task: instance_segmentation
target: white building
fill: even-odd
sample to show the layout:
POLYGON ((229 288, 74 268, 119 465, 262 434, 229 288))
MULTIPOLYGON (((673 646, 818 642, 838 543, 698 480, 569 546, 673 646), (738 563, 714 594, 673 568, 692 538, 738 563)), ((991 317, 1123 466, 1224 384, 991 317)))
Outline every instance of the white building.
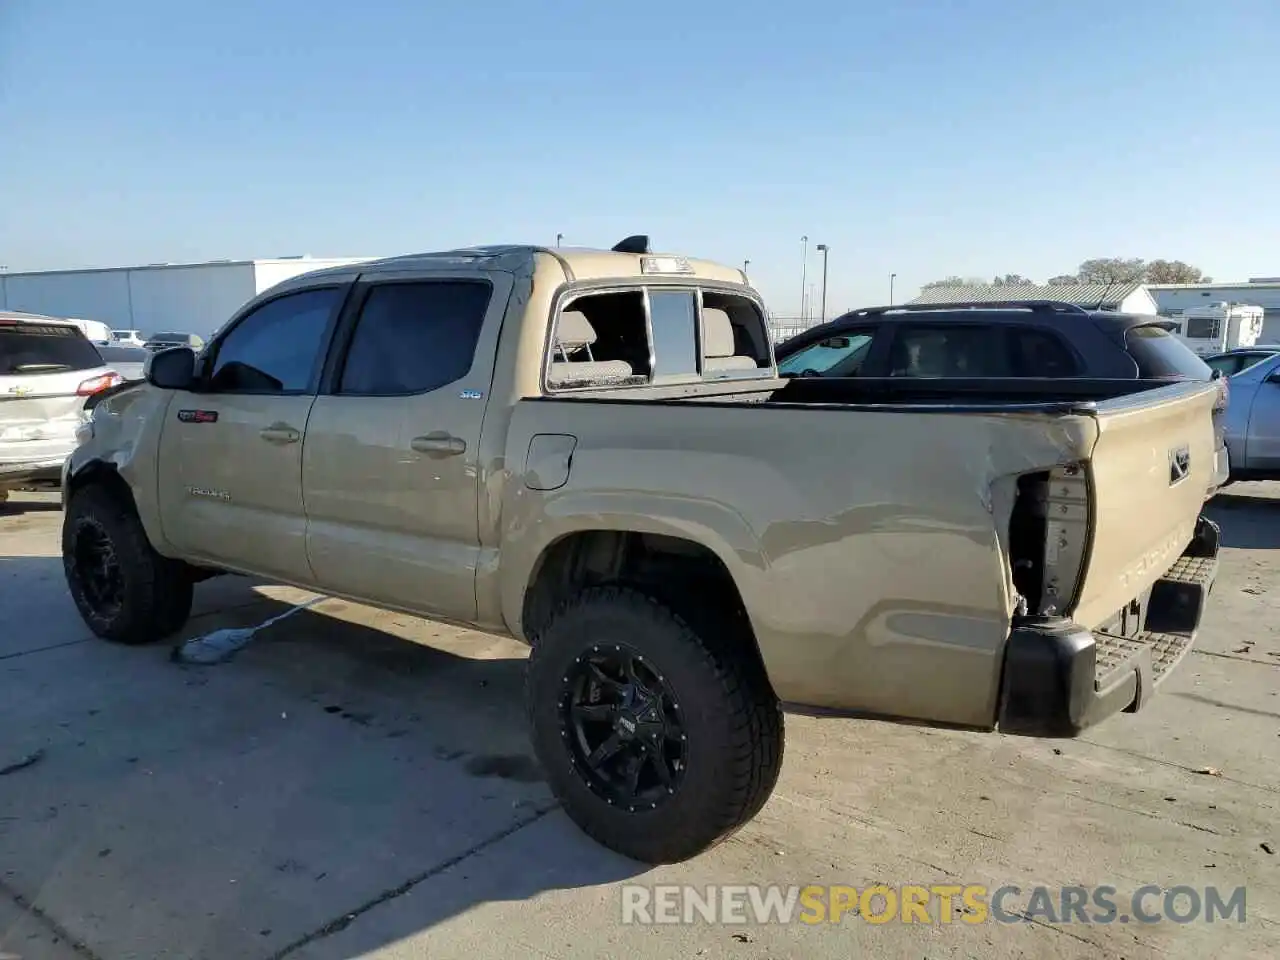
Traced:
POLYGON ((147 334, 164 331, 195 333, 206 338, 251 297, 291 277, 314 270, 361 261, 370 258, 332 258, 288 257, 269 259, 177 264, 150 264, 145 266, 13 273, 0 272, 0 309, 101 321, 114 329, 137 329, 147 334))
POLYGON ((1228 283, 1161 284, 1147 285, 1163 316, 1176 316, 1191 307, 1220 302, 1238 303, 1261 306, 1265 312, 1264 326, 1259 343, 1280 343, 1280 277, 1250 279, 1246 282, 1228 283))

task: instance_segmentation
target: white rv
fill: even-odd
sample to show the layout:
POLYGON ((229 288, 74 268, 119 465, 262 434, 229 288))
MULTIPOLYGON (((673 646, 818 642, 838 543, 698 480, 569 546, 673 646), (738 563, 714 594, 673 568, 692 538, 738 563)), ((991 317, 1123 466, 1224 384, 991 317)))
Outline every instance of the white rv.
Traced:
POLYGON ((1224 301, 1190 308, 1171 318, 1179 323, 1178 335, 1197 355, 1206 356, 1234 349, 1255 346, 1262 332, 1264 320, 1264 309, 1260 306, 1224 301))

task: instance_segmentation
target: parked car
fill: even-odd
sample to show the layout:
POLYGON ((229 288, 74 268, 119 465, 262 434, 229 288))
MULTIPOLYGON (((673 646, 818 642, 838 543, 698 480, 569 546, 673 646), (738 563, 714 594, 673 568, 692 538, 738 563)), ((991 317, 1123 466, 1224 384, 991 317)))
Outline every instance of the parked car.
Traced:
POLYGON ((112 341, 113 345, 138 347, 140 348, 144 346, 148 338, 144 336, 140 330, 133 329, 111 330, 112 341))
POLYGON ((144 364, 153 352, 139 346, 116 345, 98 346, 98 351, 104 362, 119 373, 124 381, 139 381, 143 379, 144 364))
POLYGON ((90 630, 106 640, 138 644, 172 635, 190 615, 193 582, 220 571, 247 573, 362 602, 506 633, 531 644, 525 695, 535 751, 564 810, 589 836, 641 862, 680 861, 724 839, 763 808, 784 757, 782 702, 1027 735, 1070 736, 1114 713, 1141 708, 1190 647, 1215 574, 1219 532, 1201 513, 1213 470, 1215 385, 1202 380, 779 379, 762 304, 738 268, 649 252, 647 238, 631 237, 608 252, 505 246, 411 256, 310 273, 287 280, 247 302, 200 355, 182 347, 152 356, 145 386, 126 386, 102 400, 65 470, 62 550, 69 591, 90 630))
POLYGON ((1219 361, 1219 368, 1239 363, 1239 370, 1229 375, 1230 401, 1226 414, 1225 436, 1228 455, 1230 480, 1280 480, 1280 349, 1253 348, 1211 358, 1209 362, 1219 361))
POLYGON ((1205 357, 1205 362, 1210 368, 1218 371, 1227 377, 1231 377, 1280 352, 1280 345, 1259 345, 1252 347, 1235 349, 1205 357))
POLYGON ((198 350, 204 346, 203 338, 195 334, 175 332, 160 332, 152 335, 144 344, 145 348, 153 352, 178 346, 189 347, 194 350, 198 350))
POLYGON ((779 373, 785 377, 914 379, 919 378, 1074 378, 1218 381, 1220 395, 1214 412, 1217 444, 1215 481, 1210 490, 1226 482, 1228 468, 1225 441, 1225 412, 1229 397, 1228 383, 1176 336, 1177 323, 1159 317, 1094 310, 1054 301, 1013 301, 1001 304, 972 303, 865 308, 851 311, 832 321, 807 330, 775 347, 779 373))
POLYGON ((0 312, 0 501, 12 487, 57 483, 67 456, 76 445, 76 430, 83 422, 86 399, 119 383, 121 376, 107 365, 76 323, 37 315, 0 312))

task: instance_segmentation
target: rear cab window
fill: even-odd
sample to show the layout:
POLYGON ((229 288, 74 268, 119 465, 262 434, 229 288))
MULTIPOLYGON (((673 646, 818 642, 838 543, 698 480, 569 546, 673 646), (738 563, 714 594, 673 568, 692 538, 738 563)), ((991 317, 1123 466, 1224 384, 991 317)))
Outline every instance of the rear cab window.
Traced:
POLYGON ((563 298, 554 321, 547 359, 546 388, 553 391, 587 388, 636 386, 772 376, 772 360, 763 314, 754 300, 744 294, 693 284, 645 283, 631 286, 573 292, 563 298))
POLYGON ((1214 373, 1208 365, 1171 332, 1156 324, 1138 324, 1127 329, 1124 334, 1125 349, 1137 365, 1140 379, 1180 379, 1209 380, 1214 373))
POLYGON ((23 376, 95 369, 105 364, 96 348, 77 327, 67 324, 21 322, 7 321, 0 317, 0 376, 23 376))

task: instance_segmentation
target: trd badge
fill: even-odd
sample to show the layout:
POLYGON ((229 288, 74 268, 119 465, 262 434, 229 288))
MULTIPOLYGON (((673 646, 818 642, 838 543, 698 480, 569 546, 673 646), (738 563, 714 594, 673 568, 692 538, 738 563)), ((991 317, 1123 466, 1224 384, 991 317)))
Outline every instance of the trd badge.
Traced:
POLYGON ((177 416, 180 422, 189 423, 215 423, 218 419, 218 412, 206 410, 179 410, 177 416))

